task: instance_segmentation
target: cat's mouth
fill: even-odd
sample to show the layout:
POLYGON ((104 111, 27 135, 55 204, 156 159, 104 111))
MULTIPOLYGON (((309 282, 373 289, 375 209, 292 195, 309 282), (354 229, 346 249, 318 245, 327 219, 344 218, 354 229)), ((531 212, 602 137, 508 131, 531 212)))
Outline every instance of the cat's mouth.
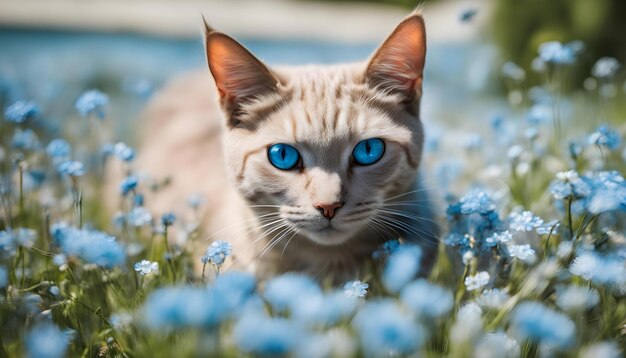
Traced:
POLYGON ((327 246, 331 246, 340 245, 346 242, 353 236, 351 231, 340 228, 335 225, 331 221, 324 227, 313 230, 303 230, 304 234, 312 241, 318 244, 327 246))
POLYGON ((361 211, 352 214, 341 214, 337 217, 331 219, 323 218, 319 215, 314 215, 308 218, 292 217, 290 211, 286 211, 284 218, 293 228, 298 230, 301 234, 311 241, 320 245, 329 246, 334 246, 344 244, 356 234, 364 226, 366 221, 364 215, 367 214, 361 211))

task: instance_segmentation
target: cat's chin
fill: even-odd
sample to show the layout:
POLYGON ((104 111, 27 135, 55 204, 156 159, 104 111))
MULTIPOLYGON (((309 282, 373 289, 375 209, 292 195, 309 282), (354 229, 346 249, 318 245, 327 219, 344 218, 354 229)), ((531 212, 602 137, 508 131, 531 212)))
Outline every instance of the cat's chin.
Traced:
POLYGON ((307 238, 317 244, 327 246, 334 246, 343 244, 347 242, 353 235, 353 233, 337 229, 330 226, 320 230, 312 231, 308 231, 304 234, 308 237, 307 238))

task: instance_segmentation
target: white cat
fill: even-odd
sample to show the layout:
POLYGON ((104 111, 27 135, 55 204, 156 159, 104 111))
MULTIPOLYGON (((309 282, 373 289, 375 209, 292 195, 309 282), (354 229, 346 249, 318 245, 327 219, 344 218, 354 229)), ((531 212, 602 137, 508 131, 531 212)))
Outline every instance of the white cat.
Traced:
MULTIPOLYGON (((205 37, 208 63, 211 75, 196 73, 177 79, 155 97, 146 112, 145 136, 137 160, 138 169, 160 179, 169 178, 171 183, 156 195, 146 198, 146 204, 156 213, 181 210, 186 197, 193 192, 201 192, 208 198, 204 231, 210 239, 232 242, 233 264, 265 275, 280 271, 303 271, 319 278, 332 274, 337 279, 356 278, 375 249, 387 240, 398 238, 420 244, 424 250, 424 270, 429 268, 436 253, 438 234, 424 189, 420 189, 417 175, 422 153, 423 131, 419 113, 426 45, 424 20, 414 12, 400 24, 366 63, 269 69, 234 39, 207 26, 205 37)), ((210 242, 203 240, 197 249, 198 257, 210 242)))

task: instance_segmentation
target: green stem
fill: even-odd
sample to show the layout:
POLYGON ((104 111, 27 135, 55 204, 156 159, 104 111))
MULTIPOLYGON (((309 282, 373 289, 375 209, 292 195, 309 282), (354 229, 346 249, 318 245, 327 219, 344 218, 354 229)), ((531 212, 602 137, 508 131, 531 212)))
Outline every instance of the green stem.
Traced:
POLYGON ((567 205, 567 209, 568 223, 570 239, 573 240, 574 238, 573 224, 572 215, 572 201, 573 201, 572 197, 569 197, 568 200, 567 205))
POLYGON ((25 259, 26 261, 25 255, 24 248, 20 246, 21 265, 21 270, 22 272, 20 280, 20 288, 24 287, 25 283, 25 259))
POLYGON ((19 175, 19 213, 18 215, 19 219, 18 221, 20 224, 25 226, 25 222, 24 221, 26 217, 25 213, 24 212, 24 205, 23 184, 23 170, 21 164, 18 163, 19 175))
POLYGON ((547 258, 548 256, 549 246, 549 242, 554 230, 555 226, 553 226, 550 230, 550 231, 546 240, 544 244, 544 258, 547 258))
POLYGON ((75 300, 73 301, 81 305, 93 313, 99 318, 106 324, 111 327, 111 323, 106 319, 102 313, 102 311, 101 307, 99 307, 96 309, 95 310, 86 304, 78 300, 75 300))
POLYGON ((469 273, 470 267, 469 269, 469 265, 466 265, 464 271, 463 275, 459 284, 458 283, 457 293, 455 299, 455 307, 459 307, 462 299, 465 293, 465 279, 469 273))
POLYGON ((168 227, 166 224, 164 227, 164 240, 166 251, 166 260, 171 271, 172 275, 172 282, 175 282, 176 278, 176 270, 174 266, 173 259, 172 261, 173 254, 170 249, 168 241, 168 227))

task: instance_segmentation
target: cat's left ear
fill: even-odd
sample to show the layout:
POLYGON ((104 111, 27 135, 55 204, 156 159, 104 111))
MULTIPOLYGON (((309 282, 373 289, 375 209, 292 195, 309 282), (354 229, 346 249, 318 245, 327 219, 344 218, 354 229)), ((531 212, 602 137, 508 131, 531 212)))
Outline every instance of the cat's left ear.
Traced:
MULTIPOLYGON (((234 39, 209 27, 205 21, 205 41, 208 65, 214 79, 223 103, 230 114, 236 114, 241 104, 253 101, 264 95, 276 93, 279 81, 265 65, 234 39)), ((229 120, 237 121, 236 117, 229 120)))
POLYGON ((401 95, 404 101, 411 102, 421 96, 421 91, 426 53, 426 34, 424 21, 421 15, 414 13, 401 22, 393 32, 384 42, 375 53, 369 63, 366 71, 365 80, 370 86, 379 90, 401 95))

